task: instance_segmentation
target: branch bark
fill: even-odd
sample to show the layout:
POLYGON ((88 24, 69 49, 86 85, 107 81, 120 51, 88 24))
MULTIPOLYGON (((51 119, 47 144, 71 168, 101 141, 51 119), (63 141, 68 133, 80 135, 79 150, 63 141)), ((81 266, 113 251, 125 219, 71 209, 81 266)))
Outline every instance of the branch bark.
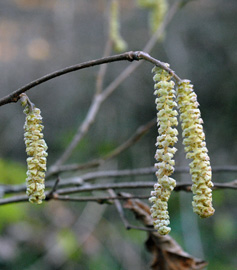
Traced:
MULTIPOLYGON (((118 178, 122 177, 135 176, 154 175, 156 168, 152 167, 144 167, 146 168, 130 169, 120 170, 102 171, 90 172, 80 176, 76 177, 69 178, 63 179, 60 178, 60 182, 58 183, 58 187, 73 186, 81 186, 90 181, 97 179, 118 178)), ((25 183, 20 185, 0 185, 0 194, 7 194, 23 192, 26 188, 25 183)), ((214 190, 216 187, 219 188, 225 189, 223 188, 237 189, 237 180, 233 180, 233 181, 225 183, 215 183, 214 190)), ((237 166, 217 166, 213 168, 213 172, 232 171, 237 171, 237 166)), ((178 167, 175 169, 175 173, 189 173, 189 167, 178 167)), ((55 180, 51 180, 45 182, 46 188, 53 188, 55 184, 55 180)), ((132 182, 129 184, 138 183, 143 183, 141 182, 132 182)), ((179 183, 177 183, 176 189, 178 189, 179 183)), ((146 184, 151 182, 142 182, 146 184)), ((154 183, 153 184, 146 187, 151 187, 154 183)), ((187 184, 191 186, 191 182, 187 184)), ((137 185, 135 184, 135 189, 137 185)))
MULTIPOLYGON (((90 192, 98 190, 119 189, 142 189, 146 188, 148 189, 153 188, 155 182, 144 182, 141 181, 137 182, 130 182, 114 183, 92 184, 87 183, 82 186, 69 187, 65 188, 61 188, 54 192, 53 196, 51 195, 51 191, 46 192, 46 196, 49 199, 47 200, 54 199, 59 195, 66 195, 84 192, 90 192)), ((19 202, 24 202, 28 201, 28 197, 25 195, 20 195, 18 196, 14 196, 6 198, 0 199, 0 205, 2 205, 19 202)), ((214 183, 214 190, 221 189, 237 189, 237 179, 227 183, 214 183)), ((183 191, 190 192, 192 183, 190 182, 185 182, 183 183, 177 183, 177 184, 174 190, 177 191, 183 191)), ((144 199, 148 197, 151 195, 145 195, 144 199)), ((143 195, 140 195, 140 199, 143 195)))
MULTIPOLYGON (((68 67, 62 69, 46 75, 31 82, 8 95, 0 99, 0 106, 10 103, 17 102, 19 99, 21 94, 33 88, 38 85, 55 78, 78 70, 103 64, 121 61, 127 61, 131 62, 134 61, 145 60, 153 64, 162 68, 171 74, 177 81, 181 79, 176 75, 174 71, 164 65, 164 63, 152 57, 147 53, 140 51, 131 51, 120 54, 94 60, 90 60, 90 61, 78 64, 68 67)), ((108 93, 102 95, 104 101, 108 93)))
POLYGON ((103 64, 126 60, 132 62, 130 61, 138 60, 136 52, 126 52, 121 54, 120 54, 102 58, 94 60, 92 60, 82 63, 70 66, 46 75, 35 80, 18 89, 10 94, 0 99, 0 106, 10 103, 19 101, 19 95, 45 82, 55 78, 78 70, 103 64))

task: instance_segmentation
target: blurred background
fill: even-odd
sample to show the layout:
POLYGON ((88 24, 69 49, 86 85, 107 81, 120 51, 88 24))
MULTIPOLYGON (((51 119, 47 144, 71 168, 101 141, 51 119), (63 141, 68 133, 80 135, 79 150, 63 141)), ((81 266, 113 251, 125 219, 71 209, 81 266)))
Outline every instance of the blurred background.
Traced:
MULTIPOLYGON (((151 256, 144 247, 147 233, 134 230, 126 231, 114 207, 90 203, 73 203, 52 201, 39 206, 24 203, 0 207, 0 269, 134 269, 141 270, 148 269, 151 256)), ((182 78, 191 80, 198 96, 212 166, 237 165, 237 20, 237 0, 194 0, 178 11, 166 30, 161 42, 157 42, 151 53, 153 57, 170 64, 171 68, 182 78)), ((0 2, 0 98, 33 80, 53 71, 78 63, 102 57, 108 36, 108 16, 110 0, 8 0, 0 2)), ((83 163, 101 156, 119 145, 131 136, 137 128, 155 117, 156 113, 153 93, 152 64, 144 63, 124 81, 102 106, 90 131, 77 147, 68 163, 83 163)), ((220 190, 214 192, 213 198, 216 211, 214 216, 206 220, 201 220, 192 213, 191 202, 191 194, 174 192, 170 198, 171 235, 186 251, 193 255, 208 261, 210 270, 219 269, 232 270, 237 268, 236 251, 236 195, 234 190, 220 190)), ((52 165, 70 142, 87 112, 94 94, 99 67, 94 67, 65 75, 38 86, 27 93, 32 102, 41 109, 45 127, 44 132, 49 149, 48 165, 52 165)), ((0 109, 0 179, 2 184, 19 184, 25 182, 26 158, 23 136, 24 115, 20 103, 4 105, 0 109)), ((121 33, 128 46, 127 50, 142 50, 151 36, 149 25, 149 10, 139 7, 136 0, 121 0, 121 33)), ((104 164, 101 170, 123 169, 153 166, 157 128, 153 127, 137 144, 116 158, 104 164)), ((130 63, 124 62, 110 63, 104 82, 104 87, 110 84, 130 63)), ((237 178, 237 172, 214 173, 213 182, 230 182, 237 178)), ((181 142, 175 159, 177 166, 187 166, 181 142)), ((122 181, 155 181, 154 175, 141 177, 123 178, 122 181)), ((176 181, 190 181, 190 175, 175 174, 176 181)), ((132 224, 139 225, 130 212, 125 213, 132 224)), ((176 1, 168 1, 171 5, 176 1)))

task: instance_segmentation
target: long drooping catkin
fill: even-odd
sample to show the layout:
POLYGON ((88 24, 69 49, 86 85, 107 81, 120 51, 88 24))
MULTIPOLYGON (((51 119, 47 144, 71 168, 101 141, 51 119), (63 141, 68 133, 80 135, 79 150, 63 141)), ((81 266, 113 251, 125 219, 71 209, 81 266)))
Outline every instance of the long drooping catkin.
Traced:
POLYGON ((154 165, 157 169, 156 175, 158 180, 158 183, 154 185, 154 191, 152 191, 150 201, 152 204, 151 210, 154 221, 154 226, 160 234, 164 235, 170 232, 169 224, 168 201, 170 195, 176 184, 176 182, 173 178, 169 177, 174 171, 175 162, 172 158, 177 150, 174 145, 177 141, 178 130, 173 127, 178 125, 177 116, 177 111, 173 108, 177 105, 174 100, 175 96, 174 86, 174 82, 170 80, 171 76, 164 70, 156 66, 152 71, 155 72, 154 81, 156 82, 154 95, 157 95, 156 101, 156 107, 158 111, 157 116, 157 120, 159 136, 157 138, 157 144, 156 142, 157 150, 155 156, 157 163, 154 165))
POLYGON ((44 182, 45 180, 46 163, 47 151, 47 146, 43 137, 42 129, 43 131, 42 119, 40 109, 36 108, 29 100, 25 94, 22 94, 21 97, 22 106, 25 106, 24 113, 26 114, 26 118, 24 128, 25 132, 24 135, 24 139, 26 147, 26 151, 28 156, 27 160, 27 164, 28 168, 26 182, 27 190, 26 192, 29 197, 29 201, 32 203, 41 204, 43 199, 45 199, 45 192, 44 194, 45 186, 44 182))
POLYGON ((120 33, 120 29, 119 12, 119 4, 118 0, 112 0, 111 2, 110 15, 110 19, 109 23, 110 29, 110 38, 113 44, 113 48, 116 52, 120 52, 125 51, 127 47, 127 43, 125 41, 122 37, 120 33))
POLYGON ((190 164, 190 173, 192 176, 193 185, 192 186, 192 190, 194 195, 193 200, 193 209, 195 213, 204 218, 213 215, 215 210, 212 206, 212 190, 213 184, 211 180, 212 173, 207 148, 206 149, 205 136, 203 129, 201 115, 198 106, 197 97, 193 90, 193 85, 191 85, 189 80, 183 80, 178 84, 177 91, 177 100, 180 112, 180 119, 182 123, 182 129, 183 143, 185 146, 186 158, 194 160, 190 164))
POLYGON ((150 10, 149 19, 150 28, 153 33, 156 31, 163 21, 166 14, 168 10, 168 7, 169 5, 167 0, 137 0, 138 5, 143 8, 146 8, 150 10))

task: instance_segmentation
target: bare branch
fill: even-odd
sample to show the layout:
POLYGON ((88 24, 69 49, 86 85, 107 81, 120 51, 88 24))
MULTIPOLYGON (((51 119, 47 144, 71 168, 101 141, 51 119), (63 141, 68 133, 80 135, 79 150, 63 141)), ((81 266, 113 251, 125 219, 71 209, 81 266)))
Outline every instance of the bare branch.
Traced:
MULTIPOLYGON (((118 196, 80 196, 75 197, 77 196, 60 195, 54 194, 53 198, 51 199, 66 201, 85 202, 90 202, 88 201, 96 202, 100 204, 104 204, 104 203, 108 204, 112 204, 112 202, 110 201, 117 200, 125 200, 129 199, 126 197, 118 196)), ((146 199, 150 197, 150 195, 131 195, 129 198, 134 199, 146 199)))
POLYGON ((52 189, 48 194, 45 199, 45 200, 49 200, 53 197, 55 192, 56 192, 60 179, 58 176, 57 178, 52 188, 52 189))
POLYGON ((152 228, 138 227, 130 224, 125 215, 123 208, 119 200, 137 199, 146 199, 150 197, 150 195, 138 195, 134 196, 130 194, 126 193, 120 193, 120 194, 119 198, 114 191, 115 190, 109 189, 108 191, 114 201, 115 206, 124 225, 127 230, 133 229, 145 231, 156 231, 152 228))
MULTIPOLYGON (((67 148, 62 155, 50 169, 48 175, 51 175, 51 172, 55 173, 57 167, 62 164, 66 161, 73 151, 77 145, 87 132, 94 121, 97 113, 103 100, 102 101, 101 95, 103 79, 105 75, 107 65, 101 65, 99 71, 96 83, 96 92, 94 96, 93 100, 91 104, 86 117, 83 122, 79 127, 78 130, 75 135, 70 144, 67 148)), ((109 39, 108 41, 105 48, 104 57, 108 57, 108 55, 111 50, 111 42, 109 39)), ((94 168, 94 163, 92 160, 92 165, 94 168)), ((99 165, 97 162, 95 163, 99 165)))
POLYGON ((15 196, 7 198, 1 199, 0 200, 0 205, 4 205, 13 203, 28 202, 28 200, 29 200, 27 195, 18 195, 20 196, 15 196))
MULTIPOLYGON (((116 178, 120 177, 135 176, 154 175, 156 168, 152 167, 147 167, 145 168, 132 169, 120 170, 102 171, 90 172, 85 174, 78 177, 67 178, 65 179, 62 178, 58 184, 59 187, 63 187, 72 185, 81 186, 86 182, 97 179, 116 178)), ((24 183, 20 185, 0 185, 0 194, 4 194, 17 193, 25 191, 26 187, 24 183)), ((230 172, 234 171, 235 173, 237 170, 237 166, 217 166, 213 168, 213 172, 221 172, 225 171, 230 172)), ((216 183, 214 187, 224 188, 228 188, 235 189, 237 185, 237 180, 226 183, 216 183)), ((175 169, 175 173, 189 173, 189 167, 178 167, 175 169)), ((55 180, 46 181, 46 188, 52 188, 55 184, 55 180)), ((179 183, 176 187, 177 190, 179 183)), ((147 183, 149 182, 144 182, 147 183)))
POLYGON ((125 61, 123 60, 129 61, 140 60, 138 59, 137 58, 137 54, 133 52, 126 52, 124 53, 112 56, 102 58, 78 64, 68 67, 62 69, 46 75, 31 82, 8 95, 0 99, 0 106, 10 103, 19 101, 19 95, 29 90, 38 85, 55 78, 66 74, 72 72, 82 69, 95 66, 98 65, 120 61, 125 61))
MULTIPOLYGON (((119 215, 126 229, 129 229, 130 226, 128 225, 130 225, 126 218, 124 213, 123 208, 119 200, 118 199, 114 199, 114 203, 118 213, 119 213, 119 215)), ((108 193, 113 197, 116 197, 116 194, 113 189, 108 189, 108 193)))
MULTIPOLYGON (((104 91, 94 97, 93 101, 89 109, 86 117, 83 122, 79 127, 77 132, 72 141, 68 147, 61 156, 56 162, 48 171, 55 171, 57 167, 63 164, 69 157, 72 153, 75 148, 86 133, 94 121, 98 111, 101 105, 115 90, 128 76, 138 68, 141 63, 133 63, 126 68, 104 91)), ((144 49, 147 52, 144 55, 139 52, 135 52, 135 54, 139 55, 138 60, 144 59, 154 64, 154 58, 149 58, 147 53, 152 49, 156 42, 159 36, 163 34, 164 30, 173 17, 178 8, 178 4, 174 4, 168 13, 166 18, 161 26, 148 42, 144 49)), ((173 74, 174 72, 168 68, 163 64, 159 61, 155 63, 157 65, 162 64, 162 68, 165 68, 169 72, 173 74)))
MULTIPOLYGON (((95 184, 91 185, 87 184, 84 186, 80 187, 76 187, 66 188, 58 190, 57 194, 69 194, 87 191, 103 190, 110 189, 133 189, 146 188, 150 188, 154 186, 155 182, 126 182, 122 183, 115 183, 95 184)), ((221 189, 225 188, 232 189, 237 189, 237 180, 227 183, 215 183, 213 189, 221 189)), ((181 190, 190 192, 192 183, 188 182, 184 183, 177 183, 177 184, 174 190, 179 191, 181 190)))
MULTIPOLYGON (((105 156, 99 159, 93 160, 89 162, 81 164, 71 164, 59 166, 58 168, 46 175, 48 177, 47 178, 55 174, 65 172, 81 170, 97 167, 103 164, 103 162, 111 158, 115 157, 116 152, 116 156, 122 152, 122 151, 119 150, 123 149, 124 152, 129 146, 128 142, 133 140, 133 136, 125 142, 123 144, 112 151, 105 156), (124 148, 123 148, 126 144, 127 146, 128 147, 124 148)), ((237 172, 237 166, 231 166, 225 165, 227 166, 214 166, 212 167, 212 171, 213 173, 226 172, 237 172)), ((180 166, 182 167, 176 167, 175 169, 175 173, 189 173, 189 167, 184 167, 180 166)), ((150 172, 151 174, 155 173, 156 169, 154 167, 150 167, 150 172)), ((140 135, 136 132, 138 136, 140 135)), ((135 138, 135 133, 134 135, 134 140, 135 138)))
POLYGON ((50 178, 52 176, 56 174, 59 174, 65 172, 70 172, 87 169, 93 168, 97 167, 103 163, 103 159, 96 159, 85 163, 79 164, 72 164, 62 165, 60 166, 54 165, 50 167, 47 174, 46 173, 46 178, 50 178))
MULTIPOLYGON (((97 95, 101 93, 103 89, 103 83, 107 68, 107 65, 101 65, 99 70, 98 73, 96 83, 96 93, 97 95)), ((103 57, 105 57, 109 56, 109 55, 111 51, 112 43, 109 37, 108 39, 105 46, 103 57)))
POLYGON ((90 126, 91 126, 95 119, 97 113, 103 101, 102 97, 102 93, 98 95, 95 95, 87 114, 87 115, 83 122, 79 127, 76 133, 71 142, 59 159, 58 159, 54 165, 50 167, 49 172, 58 170, 57 169, 57 167, 64 163, 70 156, 80 141, 84 136, 87 132, 90 126))
POLYGON ((177 82, 181 81, 181 78, 177 75, 176 74, 174 71, 166 66, 165 63, 162 62, 150 56, 149 54, 142 51, 138 52, 137 53, 137 57, 138 55, 139 59, 142 59, 154 64, 155 65, 167 71, 169 74, 173 76, 173 77, 177 82))
MULTIPOLYGON (((15 102, 19 100, 21 94, 31 89, 36 86, 52 79, 66 74, 72 72, 82 69, 102 64, 125 60, 130 62, 136 60, 136 61, 141 60, 145 60, 159 66, 167 71, 174 76, 175 79, 180 80, 178 76, 174 74, 175 72, 168 68, 160 61, 150 56, 146 53, 142 52, 135 52, 131 51, 120 54, 94 60, 93 60, 79 64, 74 65, 54 72, 37 79, 26 85, 20 88, 8 95, 0 99, 0 106, 10 103, 15 102)), ((107 98, 111 91, 106 91, 100 95, 102 95, 101 102, 107 98)))
MULTIPOLYGON (((178 3, 175 3, 169 10, 162 24, 161 24, 157 30, 150 39, 142 50, 142 51, 146 53, 150 53, 152 49, 155 45, 157 43, 157 39, 161 36, 163 35, 165 29, 168 25, 174 16, 178 9, 179 8, 178 3)), ((104 91, 105 95, 104 97, 105 99, 110 95, 111 95, 116 88, 127 78, 140 66, 142 62, 135 62, 131 64, 108 86, 106 88, 104 91)))
MULTIPOLYGON (((58 189, 56 193, 55 192, 53 198, 56 196, 61 195, 77 193, 84 192, 88 192, 97 190, 120 189, 142 189, 146 188, 148 189, 153 188, 155 182, 144 182, 140 181, 138 182, 130 182, 114 183, 92 184, 86 184, 82 186, 77 187, 79 186, 58 189)), ((20 196, 14 196, 7 198, 0 199, 0 205, 8 204, 17 202, 21 202, 28 201, 28 197, 26 195, 22 195, 20 196)), ((237 179, 235 180, 230 182, 224 183, 214 183, 214 185, 213 190, 222 189, 237 189, 237 179)), ((192 184, 191 182, 186 182, 182 183, 177 183, 177 184, 174 190, 177 191, 184 191, 191 192, 191 188, 192 184)), ((46 198, 50 192, 50 191, 46 193, 46 198)))
MULTIPOLYGON (((70 156, 77 145, 87 132, 90 127, 94 121, 102 103, 107 99, 122 81, 126 78, 135 70, 137 66, 130 69, 130 66, 124 70, 117 79, 106 88, 101 94, 95 95, 87 114, 87 115, 83 122, 79 127, 74 137, 69 145, 62 155, 50 169, 49 171, 55 171, 57 167, 64 163, 70 156)), ((119 62, 124 56, 124 60, 130 59, 130 61, 137 60, 145 60, 155 65, 160 67, 170 73, 177 81, 181 80, 176 74, 173 70, 168 67, 162 62, 152 57, 147 53, 139 51, 135 52, 131 51, 123 54, 117 55, 119 62)), ((108 64, 110 58, 115 62, 116 56, 111 56, 103 59, 106 59, 108 64)))
POLYGON ((158 28, 151 38, 147 43, 143 49, 144 52, 150 53, 152 49, 155 45, 156 44, 158 39, 162 36, 167 26, 173 18, 176 13, 180 7, 179 4, 179 2, 175 2, 170 8, 164 19, 162 23, 158 28))

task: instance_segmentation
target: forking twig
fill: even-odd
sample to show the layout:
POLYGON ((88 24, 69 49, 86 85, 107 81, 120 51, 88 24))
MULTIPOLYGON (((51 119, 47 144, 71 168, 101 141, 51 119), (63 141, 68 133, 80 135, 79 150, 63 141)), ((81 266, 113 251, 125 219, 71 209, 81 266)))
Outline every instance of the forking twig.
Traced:
MULTIPOLYGON (((68 147, 61 156, 49 170, 49 171, 53 171, 59 166, 63 164, 70 156, 75 148, 86 133, 94 121, 97 113, 101 105, 115 90, 126 78, 138 68, 141 63, 137 62, 130 65, 108 86, 105 89, 105 90, 98 95, 95 95, 89 109, 86 117, 83 122, 79 127, 74 137, 68 147)), ((161 25, 156 32, 147 43, 143 50, 146 52, 145 59, 148 53, 149 53, 156 43, 158 38, 162 35, 166 27, 176 13, 178 9, 178 5, 176 2, 170 9, 164 21, 161 25)), ((138 60, 140 59, 135 59, 138 60)), ((165 67, 167 66, 162 66, 165 67)))
POLYGON ((52 188, 52 189, 47 195, 45 199, 45 200, 49 200, 53 197, 55 192, 56 192, 60 179, 58 176, 57 178, 52 188))
MULTIPOLYGON (((119 198, 115 198, 114 201, 115 206, 124 225, 127 230, 133 229, 147 231, 155 231, 155 230, 151 228, 139 227, 132 225, 129 223, 126 217, 122 206, 119 200, 119 198)), ((126 196, 120 196, 120 199, 125 199, 125 200, 134 198, 137 196, 132 196, 129 194, 124 195, 126 196)), ((116 194, 113 189, 108 189, 108 192, 112 197, 116 197, 116 194)))
MULTIPOLYGON (((114 202, 116 208, 123 223, 126 229, 129 229, 130 228, 129 224, 130 225, 127 220, 124 213, 123 208, 121 204, 118 199, 115 199, 114 202)), ((112 196, 115 197, 116 195, 116 194, 113 189, 108 189, 108 193, 112 196)))
MULTIPOLYGON (((154 64, 154 59, 146 53, 142 52, 126 52, 126 53, 118 55, 107 57, 100 59, 90 61, 80 64, 65 68, 42 77, 20 88, 4 98, 0 99, 0 106, 9 103, 18 101, 20 94, 25 92, 34 87, 47 81, 62 75, 81 69, 93 66, 116 61, 126 60, 131 61, 136 60, 136 61, 144 59, 154 64)), ((89 128, 94 121, 97 113, 101 105, 106 98, 115 90, 117 86, 135 70, 139 65, 133 65, 124 70, 119 77, 106 88, 102 93, 95 95, 93 101, 86 117, 82 124, 79 128, 71 143, 64 153, 57 161, 49 170, 49 175, 52 170, 54 172, 57 167, 65 162, 72 153, 75 148, 87 132, 89 128)), ((174 15, 177 9, 177 4, 172 7, 160 29, 155 34, 147 44, 147 45, 144 49, 147 51, 151 50, 152 46, 154 46, 156 40, 163 32, 168 23, 174 15)), ((162 64, 164 63, 157 60, 156 64, 161 66, 166 69, 168 68, 162 64)), ((167 70, 171 73, 175 74, 172 70, 167 70)))

